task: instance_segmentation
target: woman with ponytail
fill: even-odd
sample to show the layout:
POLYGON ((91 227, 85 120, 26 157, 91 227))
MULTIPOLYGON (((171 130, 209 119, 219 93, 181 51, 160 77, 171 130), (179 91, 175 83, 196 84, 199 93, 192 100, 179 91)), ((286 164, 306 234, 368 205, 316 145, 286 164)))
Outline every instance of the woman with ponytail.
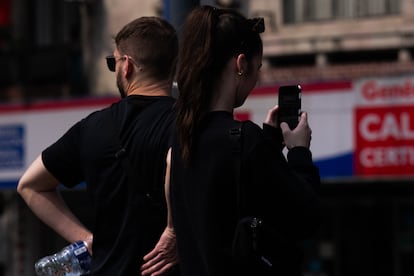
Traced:
POLYGON ((244 121, 240 137, 235 140, 230 133, 241 124, 233 118, 233 110, 242 105, 258 80, 263 52, 263 47, 260 35, 264 30, 263 18, 248 19, 235 11, 220 9, 208 6, 196 7, 188 16, 183 29, 177 76, 179 95, 177 103, 176 131, 167 161, 166 193, 170 209, 170 222, 175 228, 182 276, 275 275, 300 275, 301 263, 287 259, 283 261, 285 265, 264 270, 251 262, 239 263, 232 256, 232 242, 240 211, 237 202, 237 187, 242 186, 247 198, 244 214, 258 216, 273 226, 286 238, 298 241, 308 237, 316 227, 319 214, 319 208, 316 190, 320 183, 319 172, 313 163, 310 149, 311 130, 304 111, 297 127, 291 130, 286 123, 278 124, 276 117, 278 106, 273 107, 269 111, 262 128, 250 121, 244 121), (289 151, 286 159, 282 150, 285 144, 289 151), (233 150, 240 146, 240 152, 233 150))

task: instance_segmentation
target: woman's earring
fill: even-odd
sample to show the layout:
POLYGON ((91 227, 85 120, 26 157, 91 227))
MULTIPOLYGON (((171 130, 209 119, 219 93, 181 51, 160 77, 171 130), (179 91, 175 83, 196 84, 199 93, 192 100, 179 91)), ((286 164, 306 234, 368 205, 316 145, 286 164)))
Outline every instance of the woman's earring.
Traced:
POLYGON ((239 71, 238 74, 240 76, 244 75, 243 74, 243 71, 239 71))

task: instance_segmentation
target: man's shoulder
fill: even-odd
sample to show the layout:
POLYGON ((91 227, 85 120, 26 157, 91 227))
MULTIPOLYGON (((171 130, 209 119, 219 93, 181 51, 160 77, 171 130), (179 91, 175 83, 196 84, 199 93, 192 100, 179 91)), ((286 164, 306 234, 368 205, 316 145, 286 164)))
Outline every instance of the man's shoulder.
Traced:
POLYGON ((104 116, 110 112, 113 108, 117 108, 115 107, 120 103, 114 103, 109 106, 98 110, 96 110, 92 112, 83 119, 86 120, 93 120, 104 116))

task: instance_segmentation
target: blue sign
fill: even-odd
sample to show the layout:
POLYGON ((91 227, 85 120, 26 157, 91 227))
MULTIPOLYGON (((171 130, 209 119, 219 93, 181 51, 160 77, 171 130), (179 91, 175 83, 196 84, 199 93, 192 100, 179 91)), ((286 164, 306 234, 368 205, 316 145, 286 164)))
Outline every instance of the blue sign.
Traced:
POLYGON ((20 124, 15 125, 0 125, 0 170, 21 169, 24 167, 24 134, 25 136, 24 126, 20 124))

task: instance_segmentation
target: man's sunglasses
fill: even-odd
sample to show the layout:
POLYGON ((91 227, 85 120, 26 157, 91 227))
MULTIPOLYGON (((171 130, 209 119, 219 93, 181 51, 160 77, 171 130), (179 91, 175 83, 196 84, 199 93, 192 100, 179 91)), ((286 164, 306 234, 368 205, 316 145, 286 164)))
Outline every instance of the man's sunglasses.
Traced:
POLYGON ((115 57, 114 55, 110 55, 106 57, 106 61, 108 69, 112 72, 115 72, 116 64, 116 60, 119 59, 123 59, 126 57, 115 57))
POLYGON ((115 72, 116 66, 116 61, 122 59, 120 60, 124 60, 126 59, 130 61, 136 66, 138 67, 140 71, 142 71, 142 67, 137 64, 132 58, 132 57, 128 55, 124 55, 119 57, 117 57, 113 55, 110 55, 106 57, 107 66, 110 71, 115 72))

